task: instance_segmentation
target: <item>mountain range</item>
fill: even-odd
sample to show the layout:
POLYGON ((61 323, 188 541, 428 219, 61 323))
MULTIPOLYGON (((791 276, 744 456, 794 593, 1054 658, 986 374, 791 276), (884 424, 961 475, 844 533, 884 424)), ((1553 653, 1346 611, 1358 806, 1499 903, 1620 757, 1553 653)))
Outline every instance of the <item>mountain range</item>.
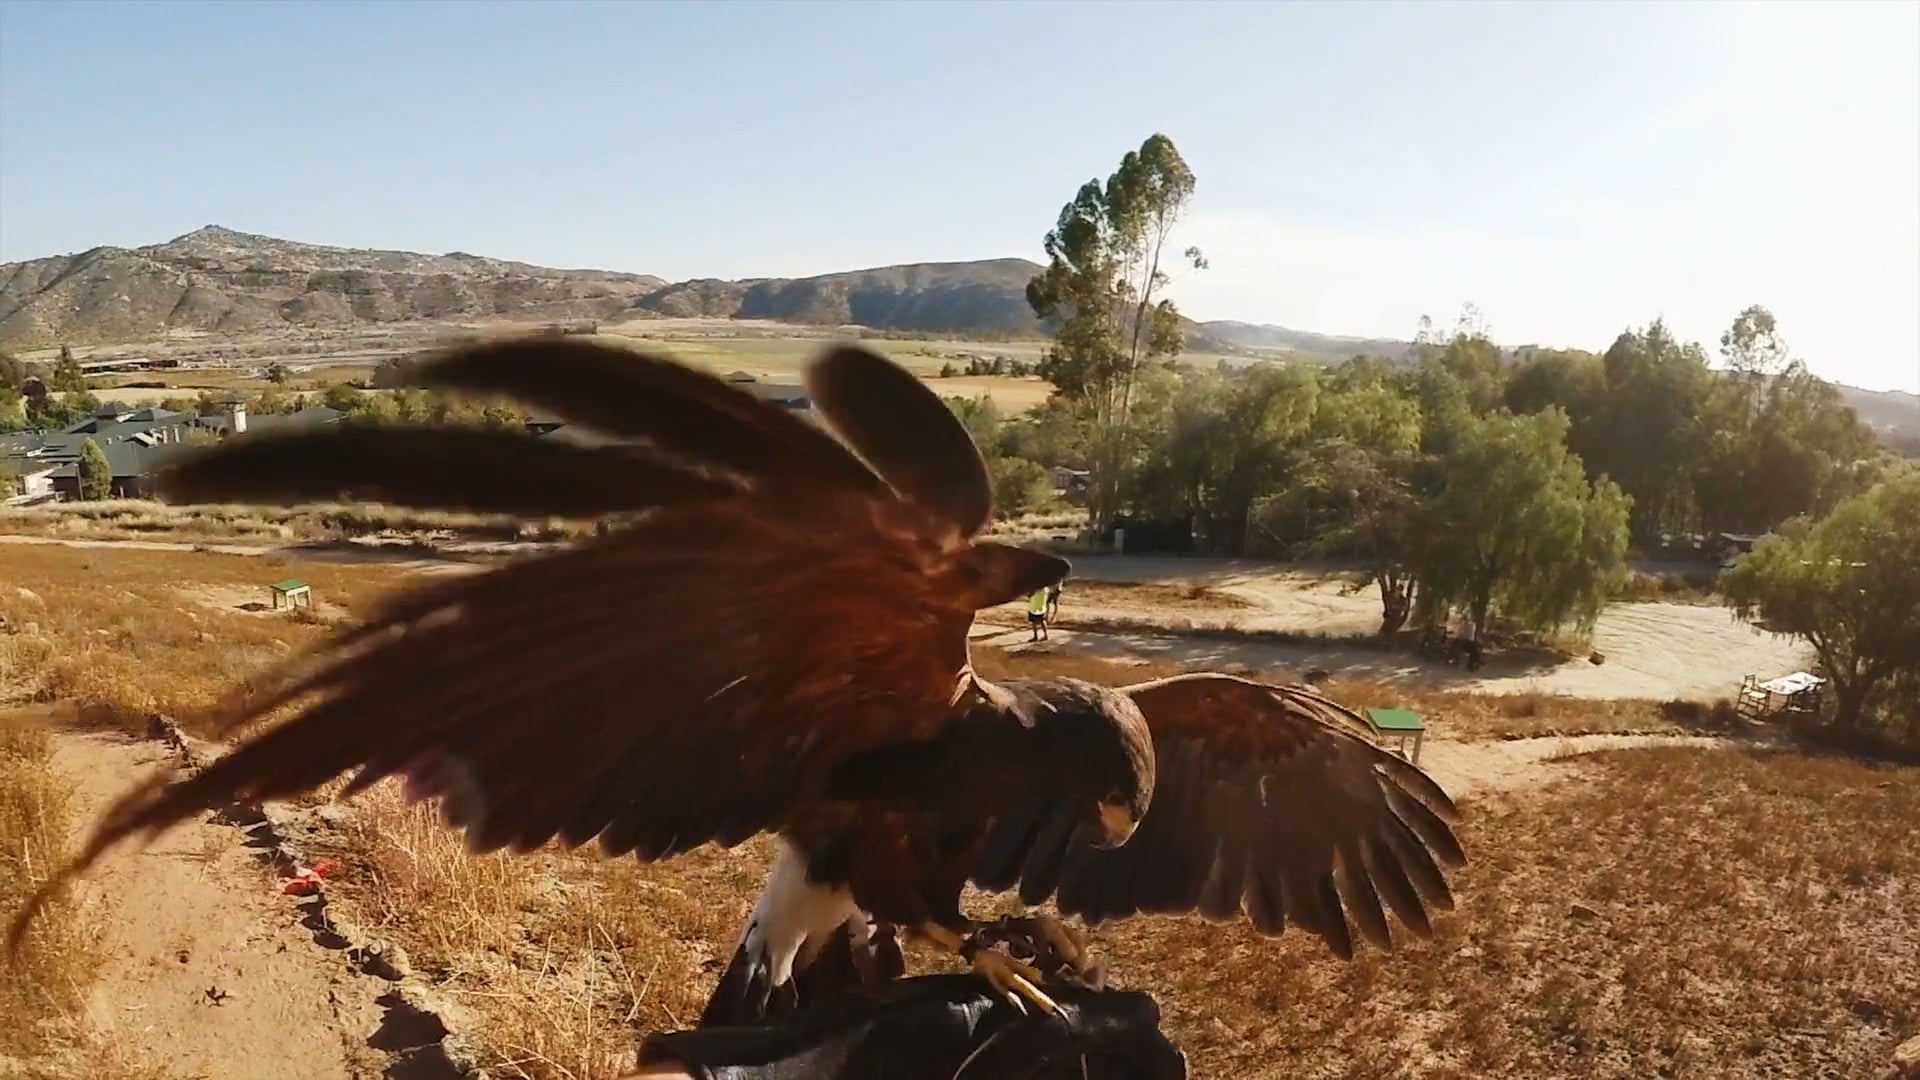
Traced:
MULTIPOLYGON (((80 253, 0 264, 0 349, 31 349, 63 344, 132 343, 182 329, 235 333, 409 321, 557 320, 693 317, 771 320, 819 326, 858 325, 884 330, 970 337, 1031 337, 1043 334, 1023 292, 1040 265, 1020 258, 901 265, 799 278, 665 280, 657 276, 589 269, 558 269, 455 252, 443 255, 311 245, 210 225, 164 243, 137 248, 97 247, 80 253)), ((1286 353, 1333 361, 1362 353, 1399 358, 1410 346, 1405 340, 1336 336, 1241 321, 1184 322, 1188 351, 1266 356, 1286 353)), ((1920 434, 1920 395, 1842 388, 1863 419, 1878 429, 1920 434)))

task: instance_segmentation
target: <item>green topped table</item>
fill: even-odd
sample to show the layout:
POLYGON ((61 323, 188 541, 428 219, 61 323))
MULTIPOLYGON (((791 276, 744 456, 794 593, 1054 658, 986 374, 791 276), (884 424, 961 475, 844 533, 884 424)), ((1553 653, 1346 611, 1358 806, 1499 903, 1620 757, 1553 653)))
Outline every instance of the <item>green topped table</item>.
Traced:
POLYGON ((287 607, 294 608, 303 599, 307 607, 311 608, 312 603, 310 586, 302 580, 291 578, 270 585, 271 608, 278 609, 284 599, 287 607))
POLYGON ((1426 729, 1423 721, 1414 713, 1406 709, 1375 707, 1370 707, 1364 710, 1369 723, 1384 742, 1388 737, 1397 741, 1396 752, 1413 764, 1417 764, 1426 729), (1410 758, 1406 749, 1409 738, 1413 744, 1410 758))

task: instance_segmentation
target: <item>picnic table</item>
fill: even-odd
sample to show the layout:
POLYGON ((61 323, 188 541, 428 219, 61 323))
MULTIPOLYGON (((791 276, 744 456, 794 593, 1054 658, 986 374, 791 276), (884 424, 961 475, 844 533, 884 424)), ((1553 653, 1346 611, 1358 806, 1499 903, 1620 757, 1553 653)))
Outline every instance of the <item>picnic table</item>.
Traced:
POLYGON ((1399 708, 1369 707, 1364 710, 1364 714, 1381 742, 1391 738, 1396 741, 1395 752, 1413 764, 1417 764, 1426 729, 1422 720, 1414 712, 1399 708), (1410 757, 1407 751, 1407 741, 1412 739, 1412 751, 1410 757))
POLYGON ((1745 676, 1736 708, 1738 714, 1756 720, 1783 710, 1817 711, 1821 692, 1827 680, 1808 672, 1798 671, 1760 682, 1755 675, 1745 676))
POLYGON ((312 607, 311 589, 308 584, 298 578, 290 578, 270 585, 270 607, 275 610, 282 606, 283 601, 288 608, 293 608, 303 601, 308 608, 312 607))

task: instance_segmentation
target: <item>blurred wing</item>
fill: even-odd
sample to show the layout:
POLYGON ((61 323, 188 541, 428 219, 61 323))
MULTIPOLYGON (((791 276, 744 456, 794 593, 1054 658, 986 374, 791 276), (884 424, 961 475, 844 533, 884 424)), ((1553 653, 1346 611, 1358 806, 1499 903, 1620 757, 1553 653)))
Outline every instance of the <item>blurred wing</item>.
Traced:
POLYGON ((985 529, 992 516, 991 484, 983 460, 968 431, 935 392, 903 368, 871 352, 853 347, 836 347, 809 368, 805 379, 816 408, 898 495, 920 506, 968 538, 985 529))
MULTIPOLYGON (((818 791, 835 762, 864 749, 938 733, 967 691, 993 693, 971 676, 965 638, 974 611, 1065 571, 1062 559, 998 545, 955 546, 949 528, 877 485, 845 481, 845 467, 865 468, 832 441, 843 462, 805 470, 782 458, 779 476, 746 475, 749 490, 667 503, 612 535, 403 593, 368 623, 338 633, 315 653, 256 681, 255 688, 208 719, 215 730, 238 731, 289 712, 192 777, 138 787, 111 807, 79 858, 44 888, 12 927, 14 946, 43 898, 114 845, 227 803, 290 797, 357 769, 351 792, 387 776, 402 776, 412 797, 440 797, 443 816, 479 851, 599 838, 603 850, 657 860, 712 841, 730 845, 779 825, 818 791)), ((366 460, 334 458, 334 440, 304 437, 261 452, 236 437, 163 480, 204 496, 273 493, 257 465, 275 459, 299 494, 348 489, 366 479, 366 460)), ((737 447, 678 437, 674 448, 700 477, 745 468, 737 447)), ((655 406, 681 426, 705 416, 730 438, 736 433, 704 388, 655 406)), ((423 432, 429 460, 455 466, 465 433, 423 432)), ((779 431, 779 406, 753 401, 734 418, 751 430, 779 431)), ((388 491, 444 508, 427 472, 415 475, 388 491)), ((506 494, 475 490, 470 505, 500 505, 506 494)), ((496 475, 502 485, 528 479, 510 469, 496 475)))
POLYGON ((880 496, 884 490, 878 478, 826 432, 803 419, 707 373, 658 356, 587 340, 536 336, 505 339, 447 352, 423 366, 417 377, 424 386, 475 394, 509 397, 614 436, 642 439, 660 450, 758 480, 802 476, 822 478, 857 491, 880 496))
POLYGON ((1343 958, 1354 952, 1348 915, 1367 941, 1390 949, 1387 910, 1420 937, 1430 937, 1429 908, 1451 909, 1452 897, 1440 865, 1463 866, 1466 858, 1449 824, 1458 815, 1450 798, 1419 769, 1372 744, 1364 719, 1304 688, 1270 686, 1224 675, 1178 676, 1122 689, 1138 704, 1155 736, 1156 784, 1150 808, 1131 839, 1119 849, 1095 850, 1074 834, 1084 808, 1056 802, 1030 804, 994 823, 973 880, 982 888, 1001 892, 1018 887, 1022 901, 1034 905, 1057 893, 1059 910, 1094 923, 1144 913, 1198 912, 1217 920, 1245 912, 1258 932, 1276 936, 1290 923, 1320 936, 1343 958))
POLYGON ((563 516, 641 510, 736 492, 740 489, 717 477, 700 475, 622 447, 589 448, 521 433, 471 428, 429 428, 348 424, 291 433, 236 438, 214 450, 192 455, 165 473, 161 483, 168 498, 181 502, 232 501, 290 504, 340 499, 466 512, 563 516))

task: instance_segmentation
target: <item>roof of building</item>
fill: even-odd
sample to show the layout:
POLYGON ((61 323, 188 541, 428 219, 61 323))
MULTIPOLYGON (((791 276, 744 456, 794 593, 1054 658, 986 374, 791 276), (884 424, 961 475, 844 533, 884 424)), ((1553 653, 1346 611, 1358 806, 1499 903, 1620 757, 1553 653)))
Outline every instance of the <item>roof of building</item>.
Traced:
MULTIPOLYGON (((145 408, 134 412, 87 419, 56 432, 27 432, 0 436, 0 465, 14 475, 54 468, 56 477, 76 475, 76 466, 85 443, 91 440, 104 451, 116 477, 142 475, 183 450, 187 429, 225 433, 233 427, 230 415, 203 416, 155 408, 145 408)), ((346 415, 339 410, 318 406, 287 414, 248 416, 247 431, 295 428, 337 422, 346 415)))
MULTIPOLYGON (((98 444, 109 465, 111 475, 116 479, 143 476, 171 460, 191 451, 191 447, 181 442, 148 447, 128 440, 104 444, 98 444)), ((77 459, 58 466, 53 473, 54 478, 74 477, 78 475, 80 465, 77 459)))

